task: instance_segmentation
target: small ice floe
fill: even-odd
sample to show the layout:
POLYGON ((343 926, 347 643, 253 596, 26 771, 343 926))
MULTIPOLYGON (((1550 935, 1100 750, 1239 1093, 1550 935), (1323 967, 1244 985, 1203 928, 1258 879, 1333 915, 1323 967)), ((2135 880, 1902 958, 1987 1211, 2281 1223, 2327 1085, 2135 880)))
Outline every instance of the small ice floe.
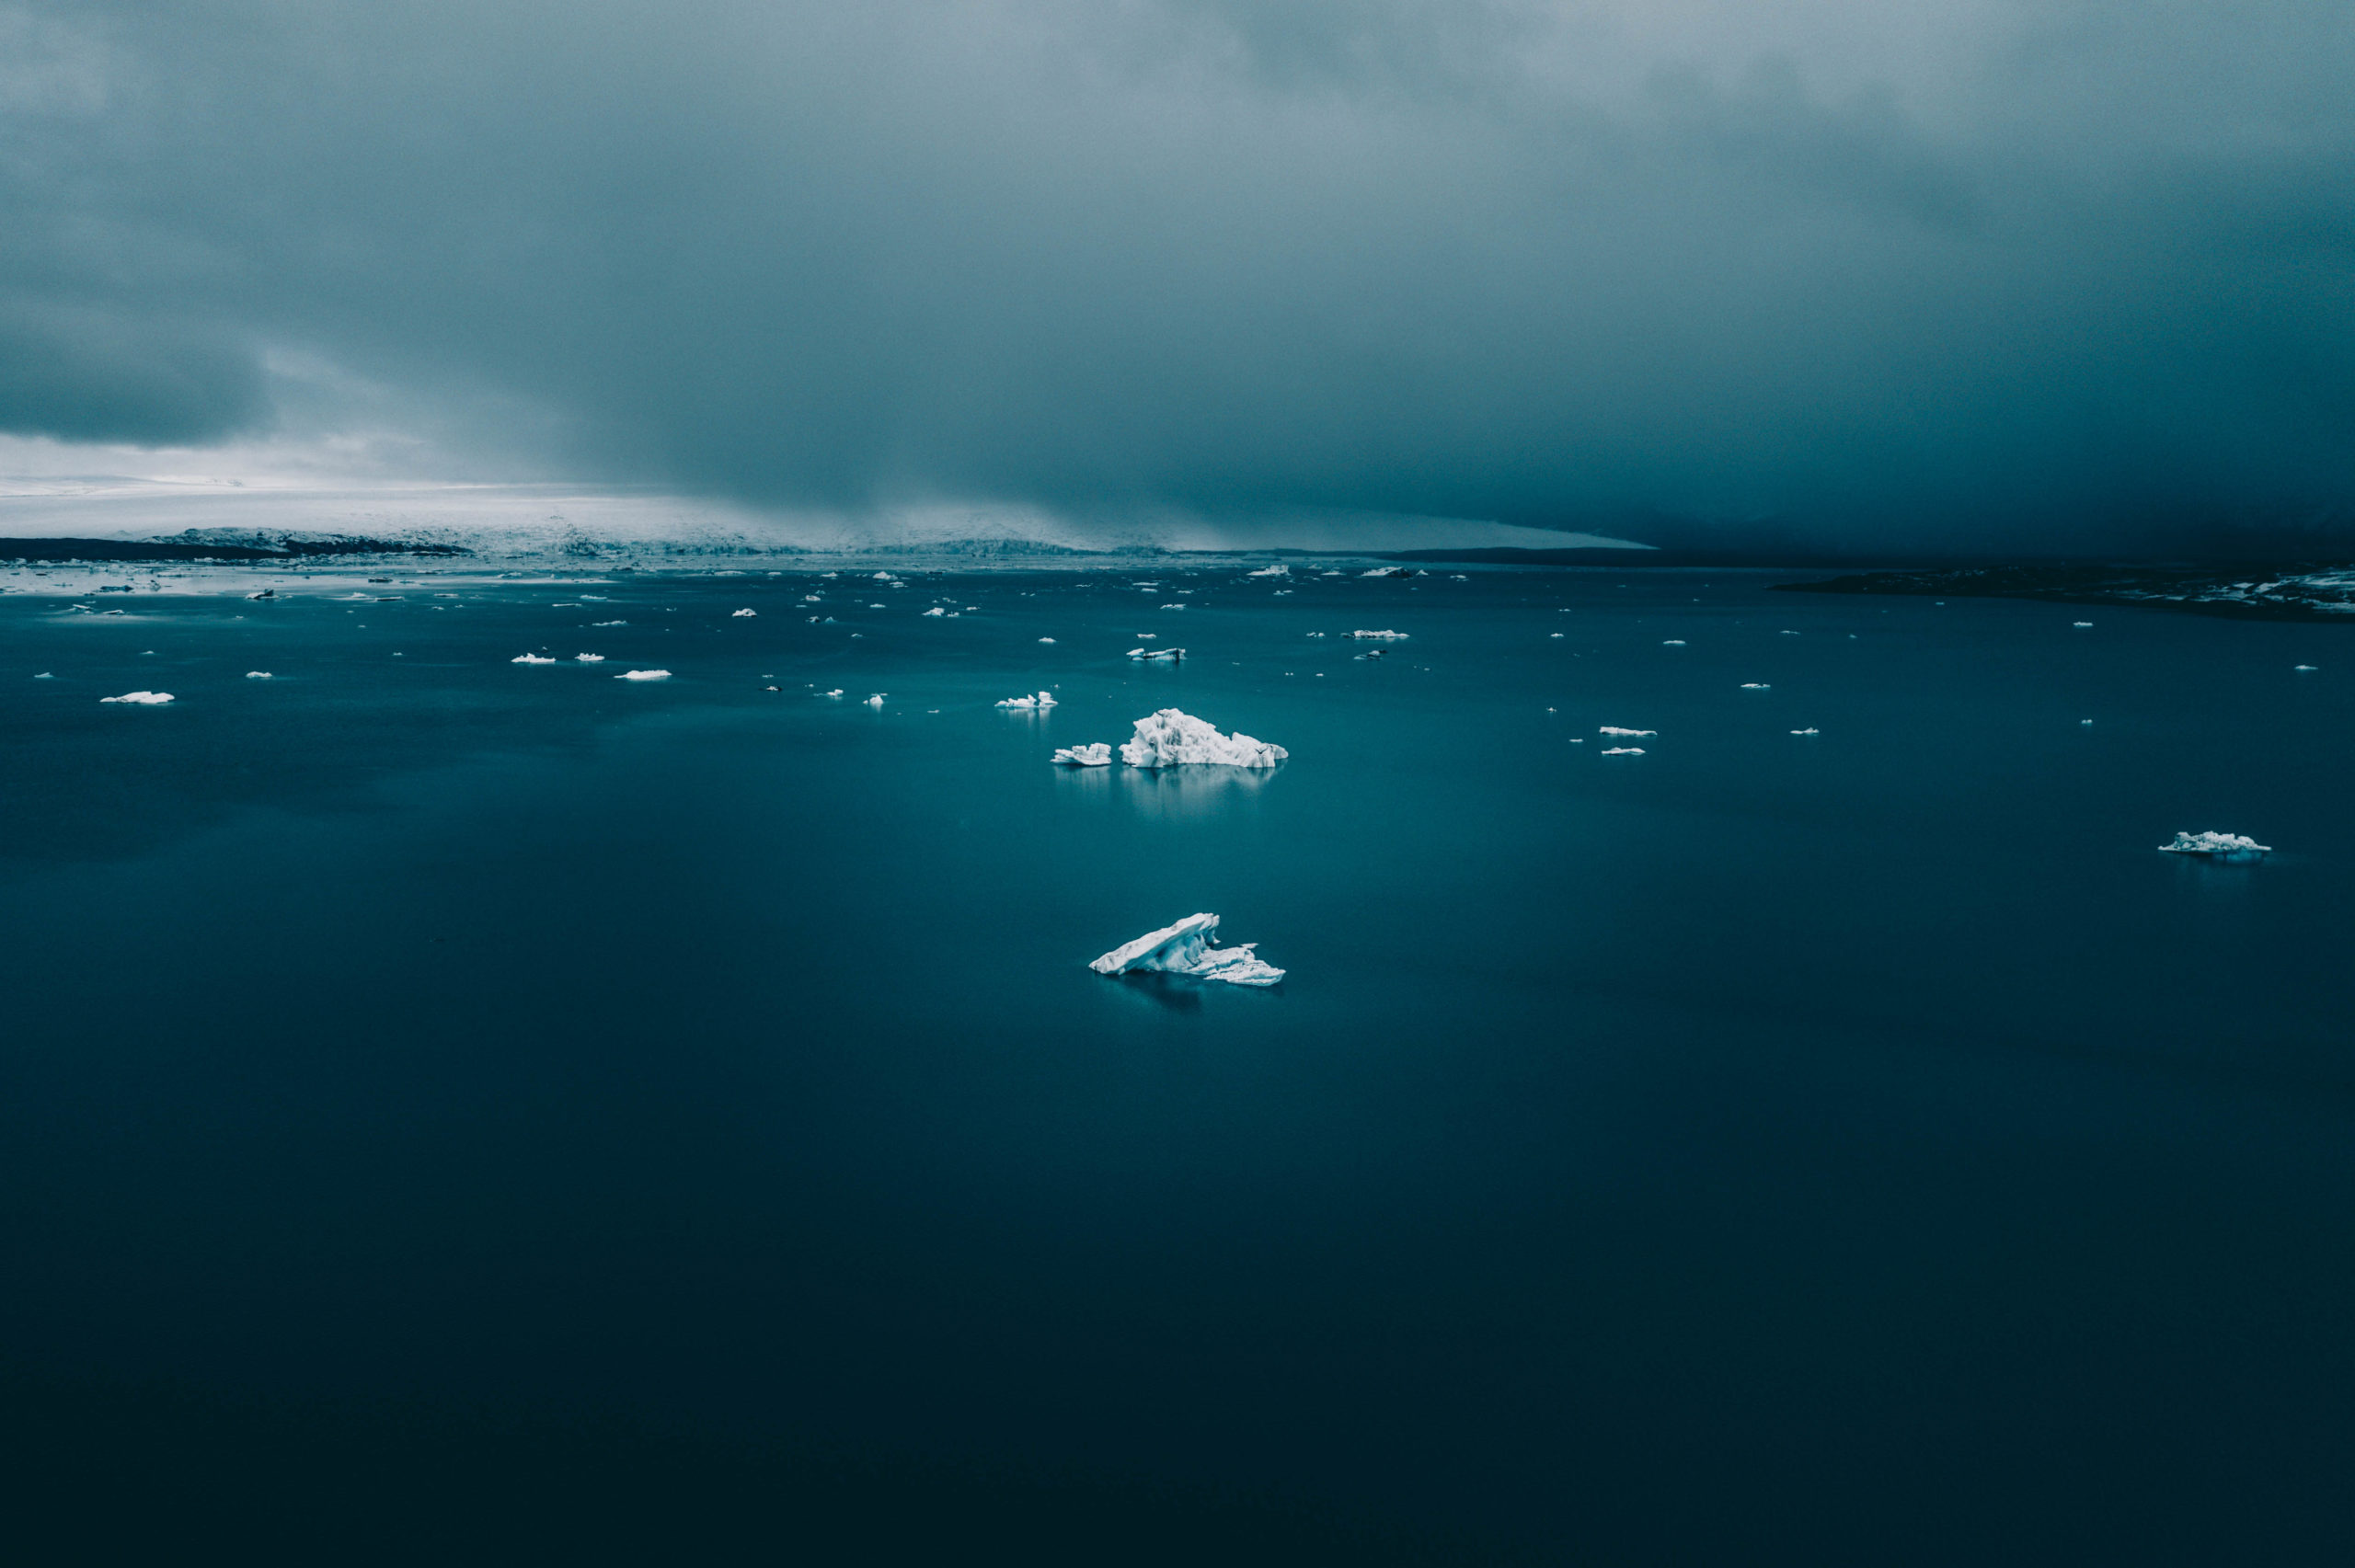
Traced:
POLYGON ((604 596, 583 593, 579 596, 582 601, 604 602, 608 601, 609 596, 604 596))
POLYGON ((1054 750, 1051 760, 1056 764, 1078 767, 1109 767, 1111 760, 1111 746, 1108 743, 1090 743, 1054 750))
POLYGON ((820 574, 821 578, 829 580, 836 578, 839 575, 836 571, 830 571, 820 574))
POLYGON ((1249 578, 1281 578, 1290 576, 1290 568, 1288 565, 1277 564, 1244 574, 1249 578))
POLYGON ((1425 574, 1416 569, 1400 567, 1394 567, 1385 568, 1376 568, 1361 573, 1361 578, 1407 578, 1425 574))
POLYGON ((868 604, 867 607, 872 610, 879 610, 887 607, 885 604, 879 602, 868 604))
POLYGON ((2270 847, 2258 843, 2250 837, 2213 831, 2194 833, 2178 831, 2171 843, 2158 846, 2162 853, 2196 855, 2231 861, 2254 860, 2270 853, 2270 847))
POLYGON ((1646 754, 1644 749, 1628 747, 1613 747, 1603 749, 1599 754, 1605 756, 1638 756, 1646 754))
POLYGON ((804 602, 815 603, 823 601, 821 595, 812 593, 804 595, 804 602))
POLYGON ((995 704, 998 708, 1034 710, 1046 708, 1057 705, 1057 700, 1048 692, 1043 690, 1032 694, 1027 694, 1012 699, 1000 700, 995 704))
POLYGON ((1304 633, 1305 636, 1311 638, 1325 638, 1328 634, 1319 631, 1304 633))
POLYGON ((1557 632, 1550 635, 1550 638, 1557 640, 1564 637, 1565 634, 1557 632))
POLYGON ((922 612, 923 616, 932 618, 944 618, 947 612, 943 607, 936 606, 922 612))
POLYGON ((1807 728, 1794 729, 1789 732, 1792 736, 1809 737, 1820 735, 1819 729, 1811 727, 1807 728))
POLYGON ((261 589, 247 593, 244 597, 249 601, 258 601, 273 599, 278 596, 273 589, 261 589))
POLYGON ((594 628, 607 628, 626 625, 629 624, 625 620, 610 620, 608 621, 590 624, 594 628))
POLYGON ((1771 683, 1763 683, 1752 682, 1741 684, 1740 689, 1747 691, 1763 691, 1771 690, 1771 683))
POLYGON ((2072 623, 2074 629, 2090 629, 2094 624, 2088 621, 2072 623))
POLYGON ((530 653, 526 653, 511 658, 511 663, 522 665, 551 665, 557 661, 553 656, 542 656, 530 653))
POLYGON ((114 704, 142 705, 161 705, 172 703, 175 699, 172 693, 148 691, 134 691, 121 695, 98 699, 103 704, 114 704))
POLYGON ((1684 639, 1664 639, 1661 647, 1683 647, 1687 645, 1684 639))
POLYGON ((1777 634, 1781 635, 1799 635, 1801 634, 1795 630, 1784 629, 1777 634))
POLYGON ((1181 611, 1188 607, 1183 602, 1169 602, 1158 606, 1163 611, 1181 611))
POLYGON ((1152 649, 1138 647, 1129 651, 1127 658, 1137 660, 1153 661, 1163 660, 1175 662, 1182 660, 1186 651, 1182 647, 1164 649, 1152 649))
POLYGON ((1048 635, 1047 637, 1041 637, 1038 639, 1039 644, 1051 646, 1055 644, 1056 639, 1048 635))
POLYGON ((605 656, 591 653, 583 652, 576 655, 574 659, 578 662, 588 663, 605 662, 605 656))
POLYGON ((39 680, 50 680, 54 679, 53 672, 40 672, 33 676, 32 679, 39 680))
POLYGON ((1598 732, 1603 736, 1620 738, 1646 738, 1657 736, 1657 730, 1610 726, 1601 726, 1598 732))
POLYGON ((1348 634, 1350 638, 1360 640, 1407 640, 1410 634, 1391 630, 1356 630, 1348 634))
POLYGON ((886 582, 897 580, 892 574, 887 571, 879 571, 873 575, 873 580, 886 582))
POLYGON ((844 689, 834 689, 819 694, 823 698, 838 700, 844 697, 844 689))
POLYGON ((2080 720, 2082 727, 2091 727, 2095 721, 2090 718, 2080 720))
POLYGON ((258 680, 267 681, 274 678, 271 672, 258 670, 248 670, 244 677, 248 680, 258 680))
POLYGON ((1271 986, 1283 979, 1284 973, 1257 957, 1254 943, 1222 948, 1211 945, 1221 919, 1215 913, 1198 913, 1118 947, 1091 962, 1088 967, 1101 975, 1143 972, 1161 972, 1250 986, 1271 986))
POLYGON ((884 702, 888 693, 879 692, 871 694, 864 700, 863 705, 879 709, 884 705, 884 702))
POLYGON ((2301 664, 2293 667, 2293 672, 2315 672, 2319 667, 2308 664, 2301 664))
POLYGON ((731 618, 750 618, 756 616, 756 612, 750 608, 741 608, 732 612, 731 618))
POLYGON ((1133 738, 1120 747, 1121 757, 1130 766, 1147 769, 1200 764, 1258 768, 1272 767, 1288 757, 1286 749, 1238 732, 1229 737, 1209 723, 1169 707, 1135 721, 1133 738))
POLYGON ((618 674, 615 679, 634 681, 663 681, 671 678, 671 672, 666 670, 634 670, 618 674))

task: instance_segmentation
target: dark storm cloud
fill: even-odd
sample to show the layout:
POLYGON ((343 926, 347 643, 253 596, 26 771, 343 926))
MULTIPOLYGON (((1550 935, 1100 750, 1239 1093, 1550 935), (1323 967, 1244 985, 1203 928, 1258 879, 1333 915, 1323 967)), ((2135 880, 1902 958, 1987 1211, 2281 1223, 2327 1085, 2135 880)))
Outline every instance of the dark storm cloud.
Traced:
POLYGON ((1777 521, 1859 538, 2080 543, 2186 516, 2299 515, 2355 502, 2355 38, 2328 6, 1548 6, 1467 0, 1002 0, 998 3, 93 6, 0 7, 0 427, 76 438, 186 441, 257 425, 266 356, 310 354, 431 408, 520 406, 535 415, 475 439, 541 465, 795 503, 986 498, 1067 507, 1348 508, 1567 523, 1638 512, 1777 521))

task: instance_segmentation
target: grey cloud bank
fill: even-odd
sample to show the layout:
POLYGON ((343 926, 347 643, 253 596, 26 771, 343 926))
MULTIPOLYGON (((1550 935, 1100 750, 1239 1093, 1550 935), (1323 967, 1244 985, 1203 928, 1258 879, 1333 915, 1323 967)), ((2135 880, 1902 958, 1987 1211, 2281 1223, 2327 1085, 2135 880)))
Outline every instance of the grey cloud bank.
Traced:
POLYGON ((79 442, 390 447, 413 477, 562 478, 833 512, 979 502, 1071 515, 1427 514, 1619 533, 1645 515, 1886 545, 2106 548, 2247 518, 2344 528, 2355 512, 2355 29, 2326 5, 1547 6, 1455 0, 804 5, 0 5, 0 430, 79 442))

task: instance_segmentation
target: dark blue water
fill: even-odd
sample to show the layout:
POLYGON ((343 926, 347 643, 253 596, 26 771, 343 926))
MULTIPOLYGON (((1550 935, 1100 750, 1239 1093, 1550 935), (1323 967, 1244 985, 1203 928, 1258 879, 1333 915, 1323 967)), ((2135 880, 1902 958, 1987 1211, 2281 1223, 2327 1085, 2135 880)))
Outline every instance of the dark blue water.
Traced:
MULTIPOLYGON (((99 1409, 89 1448, 167 1470, 224 1433, 258 1446, 234 1482, 263 1510, 322 1482, 286 1457, 369 1436, 382 1489, 454 1433, 583 1431, 657 1432, 704 1453, 851 1456, 886 1518, 1019 1494, 1018 1515, 964 1536, 975 1555, 1142 1561, 1124 1520, 1215 1557, 1305 1560, 1422 1545, 1530 1561, 2332 1562, 2355 1546, 2355 647, 2344 631, 2011 603, 1807 598, 1731 573, 1263 579, 1178 572, 921 578, 902 589, 801 575, 535 582, 318 580, 279 602, 187 594, 0 598, 1 1360, 23 1412, 99 1409), (1291 749, 1272 776, 1056 771, 1046 756, 1169 704, 1291 749), (1085 960, 1198 909, 1291 973, 1273 992, 1097 979, 1085 960), (2265 864, 2215 866, 2154 853, 2175 830, 2214 828, 2277 846, 2265 864), (1143 632, 1189 650, 1174 670, 1125 659, 1143 632), (1046 685, 1063 705, 1031 715, 992 704, 1046 685), (1340 633, 1408 631, 1376 661, 1340 633), (99 704, 128 689, 173 691, 169 708, 99 704), (1659 731, 1608 758, 1603 724, 1659 731)), ((807 1494, 772 1509, 745 1480, 661 1526, 805 1549, 844 1523, 807 1494)))

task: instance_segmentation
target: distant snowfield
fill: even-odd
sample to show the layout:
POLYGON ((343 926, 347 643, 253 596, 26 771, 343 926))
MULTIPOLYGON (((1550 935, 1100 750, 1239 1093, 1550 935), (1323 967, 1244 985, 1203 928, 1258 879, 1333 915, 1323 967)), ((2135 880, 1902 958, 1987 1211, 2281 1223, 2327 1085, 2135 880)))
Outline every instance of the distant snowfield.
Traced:
POLYGON ((1367 513, 1298 512, 1213 520, 1172 510, 1083 517, 1015 506, 932 506, 854 514, 810 510, 770 511, 708 498, 549 485, 327 485, 196 476, 0 475, 0 536, 147 539, 210 530, 339 533, 447 543, 495 555, 590 555, 605 549, 626 550, 945 553, 986 557, 1150 550, 1237 552, 1292 550, 1340 555, 1419 549, 1525 548, 1648 548, 1629 541, 1474 520, 1367 513))

